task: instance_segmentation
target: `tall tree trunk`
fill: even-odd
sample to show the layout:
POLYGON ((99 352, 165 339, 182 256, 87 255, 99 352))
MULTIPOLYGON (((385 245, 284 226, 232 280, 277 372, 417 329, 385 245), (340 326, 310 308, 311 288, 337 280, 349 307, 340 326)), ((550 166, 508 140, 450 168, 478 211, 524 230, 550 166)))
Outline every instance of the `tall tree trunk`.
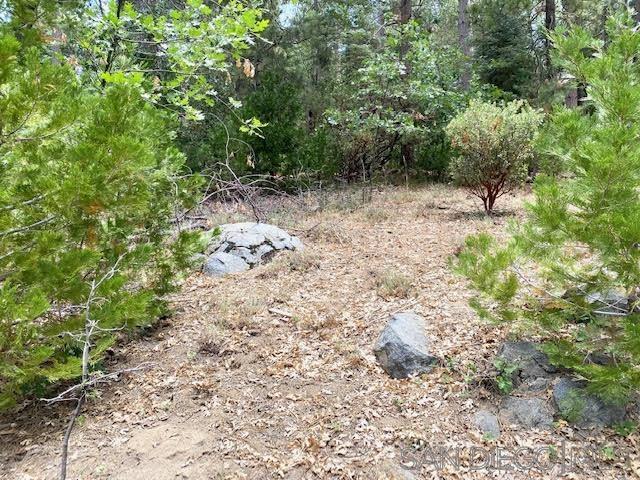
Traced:
POLYGON ((466 91, 470 89, 471 73, 470 63, 471 49, 469 40, 470 34, 470 30, 468 14, 468 6, 469 0, 458 0, 458 32, 460 49, 464 56, 464 65, 461 73, 460 82, 461 87, 466 91))
POLYGON ((635 11, 634 18, 636 22, 636 23, 640 23, 640 0, 635 0, 633 3, 633 7, 635 11))
MULTIPOLYGON (((412 142, 408 141, 403 141, 401 145, 401 154, 403 163, 405 167, 405 174, 407 173, 407 169, 413 166, 414 162, 414 146, 412 142)), ((409 23, 412 17, 412 0, 399 0, 398 8, 400 24, 403 26, 409 23)), ((400 45, 400 50, 399 54, 400 60, 404 62, 405 68, 404 76, 409 80, 410 70, 410 66, 405 57, 410 47, 409 43, 404 37, 400 45)))
MULTIPOLYGON (((405 25, 411 20, 412 16, 412 0, 399 0, 399 21, 401 25, 405 25)), ((409 43, 403 39, 401 43, 400 50, 400 61, 404 60, 404 58, 409 48, 409 43)))
MULTIPOLYGON (((310 74, 310 82, 314 91, 318 91, 318 86, 320 82, 320 59, 319 61, 320 53, 316 45, 310 74)), ((307 114, 307 128, 308 132, 314 132, 316 128, 316 124, 318 115, 315 110, 315 105, 310 105, 307 114)), ((312 5, 312 10, 318 15, 320 9, 319 0, 313 0, 312 5)))
MULTIPOLYGON (((563 1, 563 6, 564 22, 567 26, 571 26, 574 14, 576 9, 575 0, 571 0, 569 1, 563 1)), ((578 86, 574 86, 568 91, 565 96, 565 103, 566 107, 571 108, 576 108, 579 103, 579 95, 578 86)))
POLYGON ((384 43, 384 39, 386 35, 385 22, 385 0, 378 0, 376 3, 376 18, 378 25, 378 29, 376 33, 377 38, 380 42, 380 47, 383 47, 384 43))
MULTIPOLYGON (((556 0, 545 0, 545 27, 548 33, 554 30, 556 26, 556 0)), ((549 38, 546 38, 545 45, 546 78, 552 78, 554 75, 551 58, 551 51, 553 47, 549 38)))

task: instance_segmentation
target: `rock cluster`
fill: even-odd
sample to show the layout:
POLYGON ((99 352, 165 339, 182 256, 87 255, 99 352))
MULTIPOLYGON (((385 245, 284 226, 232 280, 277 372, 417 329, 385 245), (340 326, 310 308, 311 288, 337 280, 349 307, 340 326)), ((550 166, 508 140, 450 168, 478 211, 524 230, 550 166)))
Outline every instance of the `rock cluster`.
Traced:
POLYGON ((247 223, 227 224, 220 227, 221 232, 207 249, 202 270, 206 275, 218 277, 231 273, 236 273, 248 270, 271 259, 277 252, 285 250, 297 250, 303 247, 302 242, 296 237, 275 226, 267 224, 246 222, 247 223))
POLYGON ((499 432, 499 426, 494 425, 499 419, 503 425, 515 424, 529 428, 548 428, 553 425, 554 417, 562 418, 580 427, 592 427, 611 426, 623 421, 626 413, 625 408, 616 405, 608 404, 586 391, 585 383, 574 380, 569 373, 551 365, 546 355, 538 349, 536 344, 529 342, 507 342, 500 348, 498 355, 502 365, 509 364, 513 391, 500 402, 497 415, 487 410, 479 410, 475 417, 475 424, 480 431, 495 437, 495 432, 499 432), (552 400, 548 399, 547 391, 551 388, 553 392, 552 400))

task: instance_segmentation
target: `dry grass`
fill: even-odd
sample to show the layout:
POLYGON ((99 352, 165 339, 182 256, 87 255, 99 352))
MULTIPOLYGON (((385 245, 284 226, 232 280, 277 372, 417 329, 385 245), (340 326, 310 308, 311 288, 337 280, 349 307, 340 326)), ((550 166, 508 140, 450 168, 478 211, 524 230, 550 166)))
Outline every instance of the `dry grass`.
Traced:
POLYGON ((263 297, 254 294, 250 294, 246 296, 236 296, 229 298, 223 298, 217 304, 214 319, 214 325, 222 329, 250 329, 254 327, 258 324, 256 317, 268 308, 268 301, 263 297))
POLYGON ((391 218, 392 214, 389 210, 379 206, 370 206, 362 209, 362 216, 366 222, 374 224, 383 223, 387 221, 391 218))
POLYGON ((295 272, 304 273, 313 269, 319 269, 321 266, 319 257, 307 248, 301 250, 284 252, 276 256, 275 259, 266 265, 259 268, 260 272, 259 274, 261 278, 271 278, 291 272, 295 272))
POLYGON ((377 293, 383 298, 387 299, 392 297, 401 298, 407 298, 411 295, 413 287, 411 278, 407 275, 396 270, 388 269, 383 271, 374 273, 375 283, 377 293))
POLYGON ((321 221, 321 222, 313 226, 309 231, 305 232, 305 239, 314 242, 318 242, 335 243, 343 245, 351 241, 351 237, 347 229, 343 225, 338 222, 332 221, 326 221, 328 222, 321 221))
MULTIPOLYGON (((142 339, 117 347, 117 361, 106 366, 113 371, 151 361, 155 367, 103 387, 101 400, 91 399, 86 405, 84 425, 73 432, 69 478, 100 480, 192 478, 379 480, 395 477, 385 469, 409 458, 414 445, 484 448, 490 446, 473 425, 473 415, 481 408, 495 409, 500 399, 468 378, 489 365, 509 329, 480 322, 467 303, 470 296, 464 281, 452 274, 446 262, 468 234, 484 231, 503 232, 507 217, 487 219, 477 214, 481 207, 463 191, 446 187, 430 187, 404 193, 394 189, 376 193, 372 202, 351 212, 345 204, 330 211, 322 208, 291 212, 292 232, 305 232, 306 251, 274 258, 274 263, 219 280, 193 274, 173 301, 176 315, 142 339), (377 364, 371 349, 392 313, 411 309, 425 318, 431 351, 445 365, 412 380, 391 380, 377 364), (387 211, 383 229, 362 217, 367 207, 387 211), (330 224, 347 233, 349 240, 343 242, 327 230, 312 233, 317 224, 330 224)), ((41 407, 25 409, 0 423, 0 478, 10 480, 56 478, 60 439, 70 406, 41 407)), ((521 447, 590 447, 606 442, 629 461, 600 463, 595 471, 589 464, 573 466, 572 479, 633 478, 638 464, 637 434, 624 439, 606 431, 582 435, 561 421, 553 429, 524 431, 504 424, 499 446, 514 451, 521 447)), ((477 470, 448 468, 438 471, 420 455, 403 465, 417 478, 468 479, 498 479, 559 478, 558 472, 477 470)), ((522 198, 503 198, 500 208, 518 209, 522 198)), ((362 196, 353 191, 341 199, 358 204, 362 196)), ((326 198, 325 204, 337 205, 339 198, 326 198)))

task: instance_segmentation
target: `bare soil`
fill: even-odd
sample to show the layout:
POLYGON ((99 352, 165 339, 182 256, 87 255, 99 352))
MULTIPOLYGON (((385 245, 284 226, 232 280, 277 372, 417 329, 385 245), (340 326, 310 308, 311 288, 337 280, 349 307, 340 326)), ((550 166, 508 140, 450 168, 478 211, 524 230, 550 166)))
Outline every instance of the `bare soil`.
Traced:
MULTIPOLYGON (((560 419, 551 431, 528 431, 504 424, 500 440, 485 439, 472 422, 478 408, 495 409, 501 397, 480 380, 490 369, 496 350, 509 334, 507 328, 481 322, 467 304, 471 294, 449 268, 448 261, 469 234, 484 231, 503 234, 508 219, 521 214, 522 194, 503 198, 497 206, 507 213, 491 219, 479 213, 480 204, 462 191, 440 185, 413 190, 389 189, 375 192, 371 201, 361 206, 354 198, 320 202, 317 209, 275 211, 269 220, 300 236, 306 247, 304 252, 280 256, 271 263, 242 274, 214 280, 194 273, 173 300, 175 315, 119 347, 107 365, 112 369, 131 368, 149 361, 153 366, 102 387, 88 403, 71 440, 69 479, 245 479, 576 478, 639 478, 638 435, 623 437, 610 430, 594 431, 575 430, 560 419), (432 351, 443 360, 433 372, 410 380, 391 380, 377 365, 371 349, 391 313, 413 309, 427 319, 432 351), (567 458, 564 467, 556 460, 564 453, 578 454, 588 447, 603 454, 595 461, 567 458), (531 452, 538 455, 540 469, 532 468, 531 452), (449 452, 449 462, 437 453, 449 452)), ((32 403, 0 420, 0 479, 56 479, 62 431, 71 407, 32 403)), ((226 216, 239 221, 246 213, 235 210, 226 216)))

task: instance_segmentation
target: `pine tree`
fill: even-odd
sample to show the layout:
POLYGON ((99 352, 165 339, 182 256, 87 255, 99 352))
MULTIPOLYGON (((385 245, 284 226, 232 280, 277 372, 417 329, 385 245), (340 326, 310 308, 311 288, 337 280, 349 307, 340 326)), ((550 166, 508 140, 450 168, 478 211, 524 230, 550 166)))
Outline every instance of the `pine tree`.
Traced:
POLYGON ((457 270, 467 276, 480 294, 473 303, 481 315, 511 321, 533 329, 547 338, 546 350, 554 362, 569 368, 589 382, 590 389, 606 400, 622 402, 640 386, 640 317, 638 313, 638 289, 640 283, 640 148, 637 139, 640 134, 640 65, 637 60, 640 43, 640 35, 630 15, 626 13, 609 19, 607 26, 607 44, 580 28, 554 34, 556 65, 587 86, 587 101, 583 108, 571 110, 561 109, 554 114, 541 138, 539 150, 560 162, 565 173, 561 177, 541 176, 535 182, 535 199, 527 206, 528 220, 515 229, 513 238, 507 246, 500 246, 488 234, 470 238, 457 261, 457 270))
POLYGON ((232 3, 215 12, 199 0, 190 0, 182 11, 173 13, 168 19, 138 15, 130 4, 114 3, 103 17, 82 2, 42 2, 51 7, 32 19, 31 3, 17 0, 0 5, 0 55, 0 408, 8 406, 29 394, 40 394, 54 382, 88 376, 84 370, 99 368, 103 353, 131 328, 148 324, 166 312, 165 295, 172 291, 198 245, 198 234, 177 230, 173 222, 177 214, 193 204, 200 181, 184 169, 185 157, 174 145, 176 123, 199 118, 194 102, 209 102, 211 73, 193 63, 188 55, 205 55, 217 73, 236 62, 218 53, 222 43, 237 53, 246 50, 248 36, 264 28, 259 11, 232 3), (141 42, 168 46, 164 65, 153 65, 132 46, 133 40, 120 47, 116 40, 131 36, 132 27, 141 42), (67 36, 77 40, 72 46, 58 40, 67 36), (152 41, 139 38, 145 28, 152 41), (61 55, 61 49, 73 50, 76 55, 61 55))

